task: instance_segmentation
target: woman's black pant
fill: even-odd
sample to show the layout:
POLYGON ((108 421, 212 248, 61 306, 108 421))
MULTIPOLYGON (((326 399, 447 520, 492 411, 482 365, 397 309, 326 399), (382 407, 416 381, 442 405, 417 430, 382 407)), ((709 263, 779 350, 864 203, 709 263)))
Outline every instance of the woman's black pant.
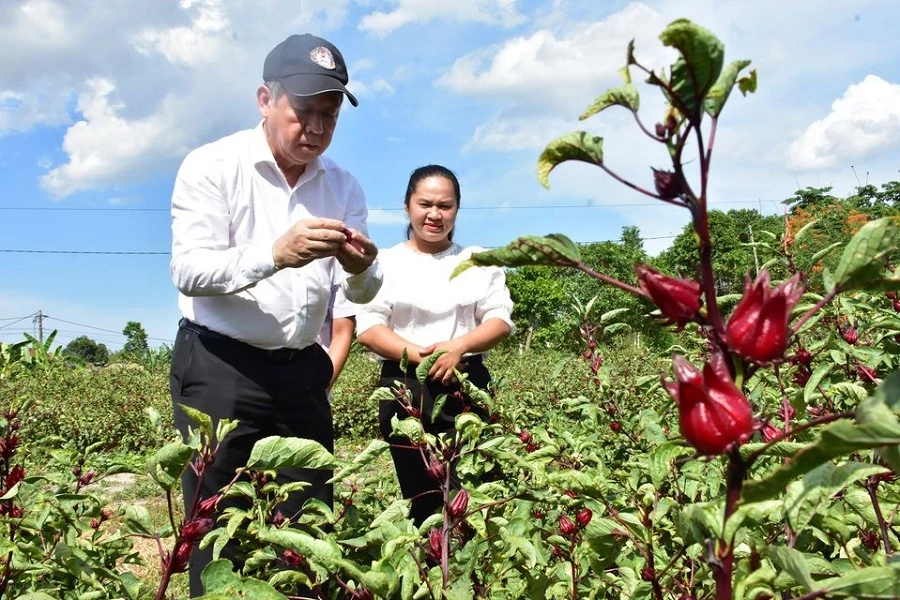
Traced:
MULTIPOLYGON (((383 438, 391 444, 390 450, 403 497, 412 499, 410 514, 417 526, 440 508, 442 501, 439 484, 427 473, 427 466, 419 449, 411 447, 411 441, 404 437, 393 435, 391 421, 395 415, 400 421, 410 416, 407 411, 397 400, 383 400, 379 407, 380 428, 383 438)), ((454 425, 456 416, 468 410, 484 418, 485 414, 481 407, 472 407, 455 392, 461 391, 461 386, 455 381, 448 385, 428 379, 424 387, 420 385, 416 377, 416 365, 410 365, 405 374, 397 361, 383 361, 379 386, 393 388, 395 380, 405 384, 411 393, 411 406, 421 410, 421 421, 425 432, 436 435, 442 433, 452 436, 455 431, 454 425), (447 395, 445 403, 439 413, 432 419, 434 402, 442 393, 447 395)), ((465 366, 458 369, 468 374, 468 380, 478 387, 486 390, 491 378, 479 354, 468 358, 465 366)))

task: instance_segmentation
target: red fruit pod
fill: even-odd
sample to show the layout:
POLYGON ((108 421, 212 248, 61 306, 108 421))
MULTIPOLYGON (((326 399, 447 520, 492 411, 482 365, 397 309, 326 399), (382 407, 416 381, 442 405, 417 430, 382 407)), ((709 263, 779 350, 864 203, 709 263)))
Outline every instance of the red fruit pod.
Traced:
POLYGON ((521 442, 526 443, 530 442, 532 438, 532 435, 527 430, 523 430, 519 432, 518 437, 519 438, 521 442))
POLYGON ((858 333, 856 329, 852 327, 848 327, 841 332, 841 335, 845 342, 851 345, 855 345, 859 342, 859 337, 858 333))
POLYGON ((429 532, 429 540, 428 555, 437 562, 441 560, 443 541, 441 531, 436 528, 432 528, 429 532))
POLYGON ((752 285, 748 276, 745 280, 744 293, 727 324, 726 331, 726 342, 731 350, 743 357, 760 364, 765 364, 783 357, 787 344, 789 333, 789 320, 792 309, 802 295, 803 291, 798 273, 775 288, 771 290, 768 271, 763 269, 752 285))
POLYGON ((674 278, 663 275, 654 269, 646 265, 636 265, 635 270, 641 288, 657 306, 667 322, 675 325, 680 331, 687 323, 698 319, 701 303, 701 288, 698 282, 684 279, 674 278))
POLYGON ((800 348, 795 354, 794 358, 797 364, 804 365, 809 365, 812 361, 812 355, 808 350, 804 348, 800 348))
POLYGON ((281 559, 287 566, 296 568, 301 566, 304 564, 305 560, 304 556, 300 554, 293 550, 285 549, 281 555, 281 559))
POLYGON ((221 494, 217 494, 205 499, 198 504, 195 516, 199 518, 211 518, 215 512, 217 504, 221 498, 221 494))
POLYGON ((576 514, 576 519, 580 527, 586 527, 590 522, 592 518, 592 511, 588 508, 583 508, 576 514))
POLYGON ((614 421, 610 423, 610 428, 613 432, 617 433, 621 431, 621 423, 617 422, 618 421, 614 421))
POLYGON ((450 516, 455 519, 460 519, 464 517, 468 506, 469 498, 469 493, 464 489, 459 490, 459 491, 451 502, 448 511, 450 516))
POLYGON ((213 528, 214 524, 213 520, 209 518, 200 518, 187 522, 182 528, 181 537, 185 544, 193 544, 197 543, 213 528))
POLYGON ((559 528, 561 533, 565 536, 570 536, 577 531, 577 527, 574 522, 565 515, 560 515, 559 520, 559 528))

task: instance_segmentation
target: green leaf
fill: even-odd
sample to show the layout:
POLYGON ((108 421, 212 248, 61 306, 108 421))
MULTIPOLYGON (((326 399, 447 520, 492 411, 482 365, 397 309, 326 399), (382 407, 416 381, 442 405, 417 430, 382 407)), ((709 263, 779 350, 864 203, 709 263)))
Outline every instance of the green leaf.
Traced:
POLYGON ((659 37, 665 46, 674 47, 681 55, 671 67, 671 75, 669 84, 676 97, 669 100, 687 116, 695 116, 698 120, 702 114, 700 108, 707 94, 716 83, 722 71, 724 62, 724 45, 711 32, 686 19, 677 19, 668 26, 659 37))
POLYGON ((818 388, 822 381, 831 371, 834 367, 834 363, 827 363, 817 366, 804 387, 803 395, 805 404, 809 404, 813 401, 813 396, 818 393, 818 388))
POLYGON ((716 82, 706 95, 704 106, 707 113, 714 118, 718 117, 722 110, 736 82, 739 72, 751 64, 751 60, 738 60, 729 64, 721 74, 716 82))
POLYGON ((533 265, 577 266, 581 261, 580 252, 576 244, 567 237, 561 234, 550 234, 546 237, 534 236, 524 236, 516 239, 505 247, 473 254, 469 259, 459 264, 450 277, 454 278, 472 266, 504 266, 515 267, 533 265))
POLYGON ((204 569, 201 576, 204 589, 204 594, 200 600, 244 598, 252 598, 256 600, 287 600, 287 597, 278 592, 269 583, 249 578, 244 578, 232 570, 232 565, 230 561, 222 559, 210 562, 204 569))
POLYGON ((712 503, 697 503, 686 506, 677 514, 676 527, 678 534, 687 546, 697 543, 702 544, 708 539, 714 539, 718 537, 718 532, 721 526, 721 518, 720 511, 712 503))
POLYGON ((129 532, 144 535, 153 535, 153 532, 149 510, 145 506, 137 504, 129 504, 125 510, 125 525, 129 532))
POLYGON ((194 452, 193 448, 185 444, 181 440, 176 440, 160 448, 147 462, 147 472, 166 492, 172 488, 186 467, 194 452))
POLYGON ((331 478, 328 483, 334 483, 342 480, 366 467, 382 455, 389 448, 389 444, 385 441, 376 439, 371 441, 367 447, 360 453, 355 456, 352 462, 344 467, 331 478))
POLYGON ((818 588, 811 576, 810 571, 803 554, 797 550, 784 546, 772 546, 766 549, 766 554, 778 568, 788 574, 807 591, 811 591, 818 588))
POLYGON ((406 373, 409 365, 409 359, 408 348, 404 347, 401 354, 401 358, 399 364, 401 372, 406 373))
POLYGON ((447 353, 447 350, 442 349, 435 352, 425 357, 425 358, 416 368, 416 376, 419 383, 424 386, 428 377, 428 375, 435 363, 441 356, 447 353))
POLYGON ((809 264, 813 265, 817 264, 819 260, 828 254, 833 250, 844 245, 840 242, 835 242, 833 243, 812 255, 812 256, 809 260, 809 264))
POLYGON ((848 462, 836 467, 830 463, 825 463, 805 474, 802 480, 793 482, 788 489, 784 502, 784 514, 788 523, 795 534, 801 534, 806 528, 813 517, 832 503, 834 495, 857 481, 886 471, 883 467, 869 463, 848 462))
POLYGON ((887 217, 866 223, 852 238, 845 249, 834 275, 837 284, 841 290, 865 289, 871 281, 881 279, 885 260, 895 251, 900 243, 900 231, 896 218, 887 217))
POLYGON ((247 463, 247 468, 257 470, 277 470, 287 468, 332 469, 335 465, 335 460, 333 456, 327 449, 317 442, 308 439, 271 436, 257 441, 254 445, 247 463))
POLYGON ((827 598, 847 596, 867 600, 895 600, 900 597, 900 569, 895 562, 894 566, 888 567, 879 566, 860 569, 841 576, 819 581, 818 586, 823 590, 827 591, 827 598))
POLYGON ((846 420, 833 423, 822 429, 817 440, 793 456, 787 464, 779 467, 764 479, 745 482, 741 499, 746 502, 755 502, 771 498, 782 492, 792 480, 826 462, 854 451, 889 446, 900 445, 900 424, 896 418, 881 420, 869 423, 854 423, 846 420))
POLYGON ((673 460, 678 457, 683 455, 692 453, 691 449, 675 442, 666 442, 657 447, 652 450, 649 456, 649 471, 652 482, 655 488, 659 488, 671 473, 673 460))
POLYGON ((581 131, 576 131, 564 135, 555 139, 548 144, 538 159, 537 170, 538 179, 544 187, 549 189, 549 174, 558 165, 569 160, 575 160, 599 166, 603 165, 603 138, 581 131))
POLYGON ((327 568, 332 568, 342 559, 340 547, 330 539, 318 539, 302 531, 288 528, 283 529, 271 528, 264 528, 259 531, 259 539, 263 542, 294 550, 311 560, 327 568))
POLYGON ((189 406, 179 403, 179 409, 183 411, 199 428, 207 440, 211 440, 213 436, 213 426, 211 417, 199 410, 189 406))
POLYGON ((627 108, 633 112, 639 111, 639 94, 637 88, 630 83, 626 84, 617 88, 610 89, 596 99, 592 105, 579 117, 579 120, 584 120, 612 106, 618 105, 627 108))

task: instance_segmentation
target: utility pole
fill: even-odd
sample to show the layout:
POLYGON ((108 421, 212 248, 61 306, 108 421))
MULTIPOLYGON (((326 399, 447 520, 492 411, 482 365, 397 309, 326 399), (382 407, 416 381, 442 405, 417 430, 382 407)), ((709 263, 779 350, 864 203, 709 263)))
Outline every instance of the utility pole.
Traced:
POLYGON ((43 315, 42 310, 38 310, 35 319, 38 329, 38 339, 42 345, 44 340, 43 331, 43 315))

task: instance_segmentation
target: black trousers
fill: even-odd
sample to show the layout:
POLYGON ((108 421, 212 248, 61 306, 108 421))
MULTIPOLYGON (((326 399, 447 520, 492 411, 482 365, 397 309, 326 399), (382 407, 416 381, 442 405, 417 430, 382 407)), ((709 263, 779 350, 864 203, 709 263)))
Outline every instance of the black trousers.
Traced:
MULTIPOLYGON (((428 473, 426 464, 419 450, 397 447, 410 445, 410 439, 392 435, 391 419, 396 415, 401 421, 409 416, 405 409, 395 400, 381 402, 379 408, 380 428, 383 438, 391 444, 390 450, 403 497, 412 499, 410 515, 418 527, 443 504, 439 485, 428 473)), ((471 410, 483 418, 488 417, 481 409, 468 408, 466 403, 454 394, 460 390, 459 383, 453 382, 447 386, 429 379, 423 389, 416 378, 415 365, 410 365, 406 373, 401 370, 398 361, 383 361, 379 387, 393 387, 395 381, 405 382, 412 395, 412 405, 417 408, 421 407, 421 421, 426 432, 433 434, 445 433, 452 436, 454 430, 455 417, 465 410, 471 410), (436 419, 431 418, 435 399, 441 394, 447 394, 446 401, 436 419)), ((468 358, 467 365, 459 369, 469 374, 469 381, 485 390, 492 379, 479 354, 468 358)))
MULTIPOLYGON (((265 351, 205 329, 182 319, 173 349, 170 388, 173 401, 176 427, 186 439, 191 422, 177 405, 184 404, 210 415, 215 425, 220 418, 237 419, 240 424, 223 439, 214 462, 206 471, 199 489, 197 476, 188 468, 182 478, 185 506, 190 507, 196 493, 203 499, 214 495, 234 478, 236 469, 245 465, 255 442, 268 436, 297 437, 315 440, 332 452, 334 447, 331 409, 325 393, 333 368, 330 358, 318 344, 299 350, 265 351)), ((277 482, 305 481, 312 484, 301 493, 295 494, 278 508, 286 517, 295 514, 307 499, 314 498, 333 505, 333 487, 325 483, 333 476, 330 470, 286 469, 278 473, 277 482)), ((190 583, 191 597, 202 595, 201 572, 211 559, 212 551, 209 547, 202 551, 195 549, 190 560, 190 583)), ((219 512, 230 506, 250 507, 246 500, 229 498, 218 503, 219 512)), ((240 566, 241 560, 233 547, 227 546, 222 555, 240 566)))

